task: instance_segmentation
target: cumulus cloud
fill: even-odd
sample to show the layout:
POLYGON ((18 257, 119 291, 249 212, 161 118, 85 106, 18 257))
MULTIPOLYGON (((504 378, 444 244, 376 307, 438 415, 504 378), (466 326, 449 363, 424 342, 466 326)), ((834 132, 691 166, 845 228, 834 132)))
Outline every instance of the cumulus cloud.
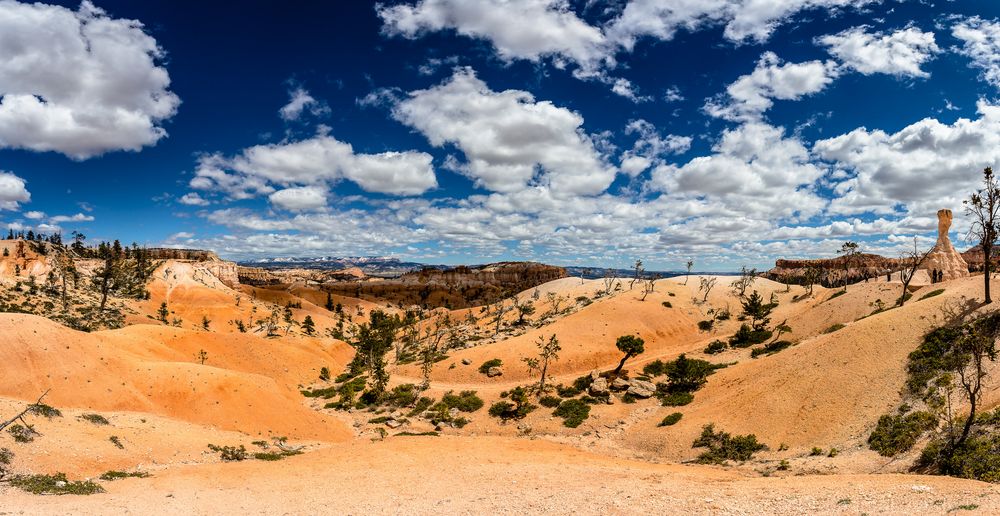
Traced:
POLYGON ((84 1, 77 11, 41 3, 27 4, 9 0, 0 2, 0 111, 0 147, 59 152, 75 159, 84 159, 110 151, 121 150, 135 151, 154 144, 167 135, 161 124, 175 114, 180 101, 169 89, 170 79, 166 70, 156 63, 165 55, 154 39, 146 34, 139 21, 112 18, 88 1, 84 1))
POLYGON ((523 189, 532 184, 548 185, 557 193, 567 195, 581 194, 588 195, 603 192, 615 178, 616 170, 597 149, 594 139, 585 133, 582 127, 584 120, 578 113, 546 101, 538 101, 528 92, 519 90, 493 91, 469 68, 458 68, 450 79, 429 89, 413 91, 392 106, 392 116, 419 131, 437 148, 452 143, 464 153, 467 162, 456 165, 458 171, 474 180, 477 185, 493 191, 511 192, 523 189))
POLYGON ((720 140, 713 148, 714 154, 695 158, 682 166, 664 165, 654 169, 652 183, 654 187, 674 195, 694 196, 699 203, 715 207, 723 221, 734 215, 765 222, 783 219, 804 219, 822 212, 827 201, 815 192, 814 184, 824 175, 824 169, 812 163, 809 151, 799 139, 785 137, 783 129, 759 122, 750 122, 725 131, 720 140))
POLYGON ((31 220, 38 220, 42 219, 46 217, 46 213, 39 211, 30 211, 23 213, 24 217, 31 220))
POLYGON ((438 186, 432 164, 433 157, 427 153, 412 151, 400 152, 390 151, 374 154, 355 153, 352 146, 323 133, 309 139, 253 146, 232 157, 215 154, 200 157, 195 176, 188 185, 197 190, 221 192, 233 199, 247 199, 266 194, 280 206, 295 209, 311 208, 319 198, 319 192, 343 179, 350 180, 366 191, 400 196, 417 195, 438 186), (280 187, 286 189, 286 193, 273 196, 280 187), (287 191, 291 187, 312 187, 312 189, 294 189, 287 191))
POLYGON ((293 121, 298 120, 306 111, 314 116, 320 116, 329 113, 329 107, 324 103, 319 101, 309 94, 309 92, 299 86, 289 91, 289 102, 279 109, 279 114, 282 119, 286 121, 293 121))
POLYGON ((384 25, 384 31, 390 35, 415 38, 427 32, 453 30, 464 36, 490 41, 500 58, 505 60, 522 59, 536 61, 549 56, 590 66, 607 58, 604 36, 599 28, 590 25, 578 17, 571 9, 568 0, 420 0, 413 5, 402 4, 393 6, 377 5, 376 10, 384 25))
POLYGON ((827 35, 818 39, 819 43, 829 48, 830 53, 846 66, 865 75, 879 73, 891 75, 926 78, 930 75, 921 69, 922 65, 940 51, 936 43, 934 34, 910 27, 887 34, 880 32, 868 32, 869 26, 859 26, 831 35, 827 35))
POLYGON ((662 137, 653 124, 643 119, 632 120, 626 127, 625 131, 626 135, 637 135, 637 139, 632 148, 622 153, 620 170, 633 177, 644 171, 654 163, 669 155, 685 153, 690 147, 693 140, 689 137, 669 134, 662 137))
POLYGON ((274 205, 289 210, 307 210, 325 207, 327 200, 325 188, 312 186, 307 187, 298 187, 285 189, 274 192, 269 197, 270 202, 274 205))
POLYGON ((959 52, 972 60, 971 65, 982 70, 983 79, 995 87, 1000 87, 1000 24, 996 21, 987 21, 975 16, 955 23, 952 28, 952 35, 964 43, 959 52))
POLYGON ((903 209, 910 213, 932 213, 941 207, 960 208, 962 199, 977 188, 982 168, 1000 163, 1000 106, 980 100, 977 105, 979 118, 973 120, 961 118, 949 125, 927 117, 894 133, 859 128, 846 134, 818 141, 814 145, 814 153, 847 171, 850 175, 835 184, 831 212, 840 214, 871 213, 891 214, 903 209))
POLYGON ((692 31, 724 24, 724 38, 734 42, 763 42, 769 39, 775 28, 803 12, 816 10, 837 11, 844 8, 860 8, 880 0, 776 0, 764 2, 757 0, 632 0, 625 7, 622 12, 606 29, 608 39, 628 50, 632 49, 638 39, 648 37, 663 40, 671 40, 677 31, 683 29, 692 31))
POLYGON ((182 204, 190 206, 206 206, 212 203, 209 201, 201 197, 198 193, 190 192, 180 197, 177 201, 182 204))
POLYGON ((78 213, 72 216, 62 215, 52 216, 49 220, 50 223, 55 224, 63 223, 68 222, 89 222, 94 220, 93 216, 82 214, 84 213, 78 213))
POLYGON ((817 60, 800 63, 784 63, 774 52, 765 52, 759 59, 753 72, 738 79, 727 87, 726 94, 710 100, 705 107, 705 111, 712 116, 735 121, 743 121, 759 119, 761 115, 772 107, 774 99, 785 100, 795 100, 822 91, 839 75, 838 66, 832 61, 825 62, 817 60))
POLYGON ((0 171, 0 210, 14 210, 18 209, 21 203, 25 203, 30 201, 31 196, 27 189, 25 180, 9 172, 0 171))

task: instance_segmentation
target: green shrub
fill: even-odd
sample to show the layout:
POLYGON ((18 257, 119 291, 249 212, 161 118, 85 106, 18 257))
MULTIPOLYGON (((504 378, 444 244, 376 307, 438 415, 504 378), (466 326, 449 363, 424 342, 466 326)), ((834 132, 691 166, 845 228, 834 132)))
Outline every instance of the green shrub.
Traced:
POLYGON ((590 407, 587 403, 577 399, 563 400, 553 413, 553 415, 563 418, 563 425, 570 428, 576 428, 585 420, 589 417, 590 407))
POLYGON ((322 381, 329 381, 331 377, 331 373, 329 368, 325 366, 324 366, 320 368, 319 379, 322 381))
POLYGON ((662 301, 662 306, 663 306, 667 308, 672 308, 672 303, 669 301, 664 301, 663 303, 662 301))
POLYGON ((827 334, 832 333, 841 329, 845 327, 845 325, 841 323, 835 323, 823 331, 824 334, 827 334))
POLYGON ((715 432, 713 423, 703 426, 702 434, 693 442, 693 448, 708 448, 697 458, 696 462, 704 464, 723 464, 726 460, 743 461, 750 460, 755 452, 767 449, 766 445, 758 442, 756 436, 752 434, 741 436, 733 436, 726 432, 715 432))
POLYGON ((469 391, 463 391, 456 395, 450 391, 442 397, 442 402, 449 408, 456 408, 463 412, 474 412, 480 409, 484 406, 484 401, 478 397, 476 391, 467 390, 469 391))
POLYGON ((665 371, 668 378, 668 392, 692 392, 697 390, 703 386, 707 381, 707 377, 715 371, 714 365, 707 361, 698 359, 688 359, 685 354, 681 354, 678 358, 673 361, 666 364, 665 371))
POLYGON ((62 417, 61 411, 44 403, 36 403, 29 406, 28 409, 30 413, 35 414, 50 419, 54 417, 62 417))
POLYGON ((19 424, 14 424, 7 428, 9 434, 13 437, 14 441, 18 443, 28 443, 34 441, 34 437, 38 433, 30 427, 19 424))
POLYGON ((105 425, 109 425, 110 423, 104 416, 97 414, 91 413, 80 415, 80 418, 93 424, 102 426, 105 425))
POLYGON ((543 406, 549 408, 554 408, 560 405, 562 399, 558 397, 554 396, 543 396, 538 402, 543 406))
POLYGON ((921 297, 918 301, 920 301, 940 295, 945 292, 945 289, 939 289, 929 292, 921 297))
POLYGON ((660 375, 666 374, 667 367, 667 363, 658 359, 654 361, 646 364, 643 368, 643 373, 650 377, 662 376, 660 375))
POLYGON ((751 357, 755 358, 761 355, 771 355, 776 353, 791 346, 793 344, 789 341, 783 341, 770 342, 764 346, 751 349, 751 357))
POLYGON ((124 449, 124 445, 122 444, 121 440, 118 436, 114 435, 113 435, 109 437, 109 441, 115 446, 120 449, 124 449))
POLYGON ((585 375, 575 379, 573 384, 573 388, 581 392, 587 391, 593 382, 593 378, 589 375, 585 375))
POLYGON ((527 390, 519 386, 508 393, 509 397, 511 401, 500 401, 491 406, 488 412, 490 416, 497 417, 504 421, 515 419, 522 419, 537 407, 529 403, 527 390))
POLYGON ((1000 434, 994 434, 972 435, 960 446, 952 448, 945 436, 935 439, 924 449, 917 465, 925 470, 932 469, 942 474, 994 483, 1000 482, 1000 434))
POLYGON ((256 460, 267 461, 277 461, 288 457, 302 454, 302 452, 298 450, 279 450, 281 451, 269 452, 258 452, 253 454, 253 458, 256 460))
POLYGON ((396 386, 390 391, 384 395, 382 402, 385 404, 396 407, 405 407, 412 406, 417 400, 419 392, 414 384, 407 383, 396 386))
POLYGON ((44 474, 19 476, 14 477, 9 480, 10 485, 36 495, 48 494, 61 495, 69 494, 84 495, 103 493, 104 489, 99 485, 91 481, 69 481, 64 473, 58 473, 51 475, 44 474))
POLYGON ((146 478, 150 476, 150 474, 146 472, 129 472, 112 470, 104 473, 98 477, 102 480, 107 481, 112 481, 127 478, 146 478))
POLYGON ((927 431, 936 427, 937 421, 931 413, 921 411, 903 415, 883 415, 879 420, 875 429, 869 437, 867 441, 871 449, 886 457, 892 457, 900 453, 910 450, 919 438, 927 431))
POLYGON ((813 447, 809 455, 812 456, 818 456, 823 454, 823 450, 821 448, 817 447, 813 447))
POLYGON ((425 411, 433 405, 434 405, 434 399, 427 397, 420 397, 417 401, 414 407, 410 411, 407 415, 407 417, 415 417, 419 415, 425 411))
POLYGON ((722 352, 727 349, 727 344, 720 340, 715 340, 708 345, 703 351, 706 354, 717 354, 722 352))
POLYGON ((712 330, 714 326, 715 321, 713 318, 708 320, 703 320, 698 322, 697 325, 700 331, 708 332, 712 330))
POLYGON ((487 374, 488 370, 493 367, 498 367, 502 366, 502 360, 498 358, 494 358, 485 362, 479 367, 478 371, 482 374, 487 374))
POLYGON ((671 426, 675 424, 681 420, 683 415, 679 412, 675 412, 666 416, 658 425, 660 427, 667 426, 671 426))
POLYGON ((579 395, 582 391, 574 386, 564 386, 561 384, 556 386, 556 390, 558 395, 563 398, 571 398, 579 395))
POLYGON ((247 451, 242 444, 238 447, 230 446, 217 446, 213 444, 210 444, 206 446, 212 451, 220 454, 220 458, 224 461, 228 462, 239 461, 247 460, 247 451))
POLYGON ((754 330, 747 324, 742 324, 735 334, 729 338, 729 345, 734 348, 745 348, 753 345, 762 343, 771 338, 772 332, 766 329, 754 330))
POLYGON ((694 398, 693 394, 686 392, 673 392, 675 393, 657 394, 663 406, 683 406, 692 402, 694 398))
POLYGON ((415 432, 409 431, 403 431, 393 435, 398 436, 439 436, 439 432, 435 431, 415 432))

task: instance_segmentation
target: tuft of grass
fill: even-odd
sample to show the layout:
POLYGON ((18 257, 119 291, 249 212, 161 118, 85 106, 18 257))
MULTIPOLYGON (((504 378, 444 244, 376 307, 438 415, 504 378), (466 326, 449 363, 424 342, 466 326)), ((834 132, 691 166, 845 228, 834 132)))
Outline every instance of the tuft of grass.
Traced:
POLYGON ((61 495, 90 495, 104 492, 103 487, 91 481, 69 481, 64 473, 57 473, 50 475, 41 474, 37 475, 28 475, 12 477, 9 481, 10 485, 36 495, 46 494, 61 495))
POLYGON ((660 401, 663 406, 683 406, 693 402, 694 395, 688 392, 674 392, 659 397, 660 401))
POLYGON ((258 452, 253 454, 253 459, 264 461, 278 461, 290 456, 300 455, 303 452, 296 450, 283 451, 269 452, 258 452))
POLYGON ((112 470, 104 473, 99 477, 101 480, 108 481, 113 481, 126 478, 145 478, 150 477, 150 474, 146 472, 129 472, 112 470))
POLYGON ((439 433, 435 431, 416 432, 406 431, 405 431, 394 434, 396 436, 439 436, 439 433))
POLYGON ((675 412, 666 416, 658 425, 659 427, 670 426, 674 425, 682 419, 683 414, 679 412, 675 412))
POLYGON ((945 292, 945 289, 939 289, 929 292, 921 297, 918 301, 920 301, 940 295, 945 292))
POLYGON ((90 413, 89 413, 78 416, 83 420, 99 426, 109 425, 111 423, 103 416, 98 414, 90 413))
POLYGON ((827 334, 832 333, 841 329, 845 327, 845 325, 841 323, 835 323, 823 331, 824 334, 827 334))
POLYGON ((115 446, 120 449, 124 449, 124 446, 121 441, 119 437, 115 435, 113 435, 109 437, 109 441, 115 446))
POLYGON ((813 447, 809 455, 812 456, 819 456, 824 454, 822 453, 824 453, 822 449, 818 447, 813 447))
POLYGON ((208 444, 207 447, 212 451, 220 454, 220 457, 223 461, 230 462, 242 461, 247 459, 248 455, 247 451, 242 444, 238 447, 232 446, 217 446, 213 444, 208 444))

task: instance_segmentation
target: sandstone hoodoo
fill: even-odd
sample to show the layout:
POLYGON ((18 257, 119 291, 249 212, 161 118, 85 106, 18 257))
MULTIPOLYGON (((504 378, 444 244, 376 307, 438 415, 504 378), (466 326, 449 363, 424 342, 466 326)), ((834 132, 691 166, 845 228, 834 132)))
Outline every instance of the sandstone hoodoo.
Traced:
POLYGON ((948 234, 953 218, 952 211, 947 209, 937 211, 938 223, 938 238, 936 244, 924 261, 921 267, 933 275, 937 273, 942 280, 949 280, 969 276, 969 267, 962 255, 953 246, 948 234))

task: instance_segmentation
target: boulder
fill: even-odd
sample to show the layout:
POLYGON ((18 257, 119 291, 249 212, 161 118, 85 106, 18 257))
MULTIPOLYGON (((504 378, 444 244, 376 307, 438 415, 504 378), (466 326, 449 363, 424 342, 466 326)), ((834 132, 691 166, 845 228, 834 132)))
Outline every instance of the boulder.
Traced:
POLYGON ((589 389, 590 395, 607 395, 609 392, 609 388, 608 384, 607 379, 603 378, 598 378, 593 381, 589 389))
POLYGON ((385 422, 386 426, 392 429, 395 429, 400 427, 404 425, 403 424, 402 422, 395 419, 390 419, 385 422))
POLYGON ((470 359, 466 358, 463 358, 461 361, 462 364, 467 366, 472 364, 470 363, 472 363, 470 359))
POLYGON ((624 390, 629 388, 630 384, 628 380, 621 378, 616 378, 611 385, 612 389, 619 390, 624 390))
POLYGON ((497 366, 493 366, 495 367, 490 367, 487 371, 487 377, 491 378, 495 377, 502 376, 503 373, 501 368, 497 366))
POLYGON ((653 396, 656 392, 656 387, 653 383, 646 381, 637 379, 630 382, 630 385, 627 391, 628 394, 640 398, 648 398, 653 396))

